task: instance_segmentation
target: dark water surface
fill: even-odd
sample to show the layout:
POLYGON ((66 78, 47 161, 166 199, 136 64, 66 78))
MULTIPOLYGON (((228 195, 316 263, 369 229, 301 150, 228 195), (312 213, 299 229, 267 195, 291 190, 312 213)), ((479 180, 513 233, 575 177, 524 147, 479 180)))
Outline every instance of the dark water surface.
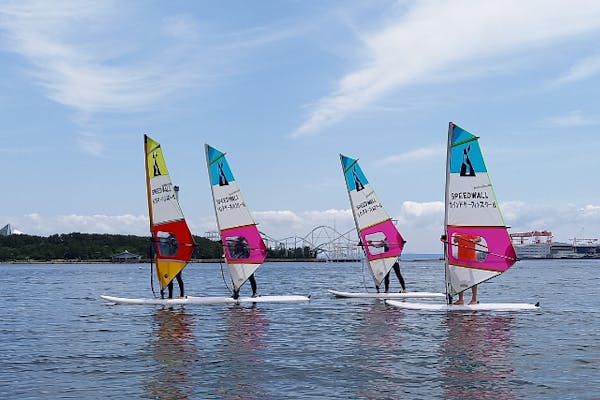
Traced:
MULTIPOLYGON (((147 265, 76 264, 68 265, 0 265, 2 275, 0 345, 3 363, 0 369, 0 399, 59 398, 88 399, 106 398, 117 399, 282 399, 287 398, 318 399, 600 399, 600 261, 523 261, 500 277, 480 286, 480 302, 541 302, 542 310, 530 312, 425 313, 393 308, 378 300, 332 298, 325 289, 364 291, 361 263, 265 263, 256 274, 261 294, 313 294, 310 303, 246 305, 177 306, 171 309, 155 306, 114 306, 100 299, 100 293, 126 297, 152 297, 147 265)), ((183 272, 188 295, 223 295, 226 291, 219 264, 192 264, 183 272)), ((443 265, 439 260, 402 262, 402 270, 410 290, 443 291, 443 265)), ((242 288, 242 294, 249 294, 249 287, 242 288)), ((399 286, 392 274, 394 289, 399 286)))

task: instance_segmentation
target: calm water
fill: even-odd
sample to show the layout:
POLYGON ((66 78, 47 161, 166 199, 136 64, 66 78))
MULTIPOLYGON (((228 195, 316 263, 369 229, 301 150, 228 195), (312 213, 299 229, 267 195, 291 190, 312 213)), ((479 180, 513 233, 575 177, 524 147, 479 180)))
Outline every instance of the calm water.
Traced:
MULTIPOLYGON (((600 261, 523 261, 501 277, 480 286, 480 301, 542 302, 542 311, 511 313, 423 313, 392 308, 377 300, 349 300, 332 298, 325 289, 363 290, 363 275, 361 263, 309 264, 265 263, 256 274, 261 294, 312 294, 311 303, 286 304, 181 306, 169 309, 158 306, 114 306, 99 299, 100 294, 134 297, 151 297, 148 267, 137 265, 1 265, 2 291, 0 397, 4 399, 48 398, 177 399, 280 399, 285 398, 386 399, 600 399, 600 261)), ((189 295, 222 295, 226 291, 219 264, 191 264, 183 273, 189 295)), ((443 291, 441 261, 403 262, 402 268, 410 290, 443 291)))

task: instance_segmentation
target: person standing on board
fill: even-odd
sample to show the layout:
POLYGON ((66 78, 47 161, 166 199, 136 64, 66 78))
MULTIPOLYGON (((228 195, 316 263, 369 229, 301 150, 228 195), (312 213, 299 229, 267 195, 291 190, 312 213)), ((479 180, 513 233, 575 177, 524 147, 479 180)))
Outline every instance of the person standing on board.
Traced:
MULTIPOLYGON (((249 245, 247 239, 243 236, 238 236, 235 240, 233 250, 230 254, 235 259, 245 259, 250 257, 250 250, 249 245)), ((251 285, 252 291, 252 297, 257 297, 257 285, 253 272, 248 279, 251 285)), ((234 289, 233 294, 233 299, 239 299, 239 289, 234 289)))
MULTIPOLYGON (((467 234, 465 233, 458 233, 453 235, 453 241, 457 246, 457 259, 467 261, 477 261, 477 256, 476 245, 481 241, 481 237, 467 234)), ((472 296, 469 305, 473 305, 478 303, 477 296, 477 284, 471 287, 472 296)), ((458 295, 458 300, 452 304, 456 305, 464 305, 464 292, 460 292, 458 295)))
MULTIPOLYGON (((180 271, 175 277, 178 283, 178 284, 180 291, 180 297, 184 299, 184 285, 183 280, 181 274, 183 273, 180 271)), ((173 298, 173 291, 174 287, 173 280, 171 280, 168 285, 168 298, 171 299, 173 298)), ((164 289, 162 289, 161 292, 161 298, 164 299, 164 289)))
MULTIPOLYGON (((393 265, 392 267, 398 279, 402 289, 401 288, 401 293, 407 293, 406 289, 405 282, 400 270, 399 262, 397 260, 393 265)), ((385 293, 389 293, 390 279, 390 271, 389 270, 384 279, 385 291, 385 293)))
MULTIPOLYGON (((368 246, 379 248, 383 248, 382 254, 389 251, 389 243, 386 239, 379 241, 367 241, 368 246)), ((406 293, 405 282, 400 271, 399 261, 396 261, 392 267, 397 277, 402 288, 401 291, 402 293, 406 293)), ((390 281, 390 272, 389 270, 384 279, 385 293, 389 293, 390 281)), ((377 291, 379 294, 379 288, 380 287, 376 286, 377 291)))
MULTIPOLYGON (((257 297, 257 284, 253 273, 248 279, 250 283, 252 290, 252 297, 257 297)), ((233 292, 233 299, 238 299, 239 297, 239 289, 234 289, 233 292)))

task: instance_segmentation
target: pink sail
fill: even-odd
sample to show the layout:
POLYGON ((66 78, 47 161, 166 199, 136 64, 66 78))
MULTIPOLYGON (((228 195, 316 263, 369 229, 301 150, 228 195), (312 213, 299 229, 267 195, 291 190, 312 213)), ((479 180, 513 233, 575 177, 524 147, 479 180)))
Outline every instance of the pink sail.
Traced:
POLYGON ((224 252, 227 263, 247 263, 260 264, 266 259, 266 247, 264 242, 261 237, 259 232, 255 225, 244 226, 221 230, 221 239, 224 246, 224 252))
POLYGON ((340 154, 341 163, 357 231, 368 262, 369 268, 376 287, 380 285, 392 267, 398 260, 404 245, 404 240, 376 195, 373 188, 360 167, 357 160, 340 154))
POLYGON ((483 157, 479 143, 478 137, 453 124, 449 123, 446 180, 445 213, 446 239, 445 253, 446 265, 446 283, 447 293, 452 296, 502 273, 512 266, 516 260, 516 254, 500 209, 483 157))

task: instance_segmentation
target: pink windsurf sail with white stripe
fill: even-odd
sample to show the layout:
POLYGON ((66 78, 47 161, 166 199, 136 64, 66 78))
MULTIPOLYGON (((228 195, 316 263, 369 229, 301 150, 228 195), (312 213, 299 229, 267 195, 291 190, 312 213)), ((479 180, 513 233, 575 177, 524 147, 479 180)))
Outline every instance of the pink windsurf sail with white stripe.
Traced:
POLYGON ((445 208, 445 231, 446 288, 448 296, 452 296, 504 272, 516 262, 516 254, 505 223, 485 164, 477 137, 461 128, 451 122, 449 126, 448 139, 445 208))
POLYGON ((217 222, 223 246, 229 273, 235 290, 238 290, 263 262, 266 257, 266 247, 247 206, 227 161, 224 153, 206 144, 205 146, 208 170, 217 222))
POLYGON ((364 250, 375 285, 379 287, 381 283, 401 254, 405 242, 398 230, 378 199, 372 187, 362 171, 357 160, 340 154, 340 157, 356 227, 360 238, 360 243, 364 250))

